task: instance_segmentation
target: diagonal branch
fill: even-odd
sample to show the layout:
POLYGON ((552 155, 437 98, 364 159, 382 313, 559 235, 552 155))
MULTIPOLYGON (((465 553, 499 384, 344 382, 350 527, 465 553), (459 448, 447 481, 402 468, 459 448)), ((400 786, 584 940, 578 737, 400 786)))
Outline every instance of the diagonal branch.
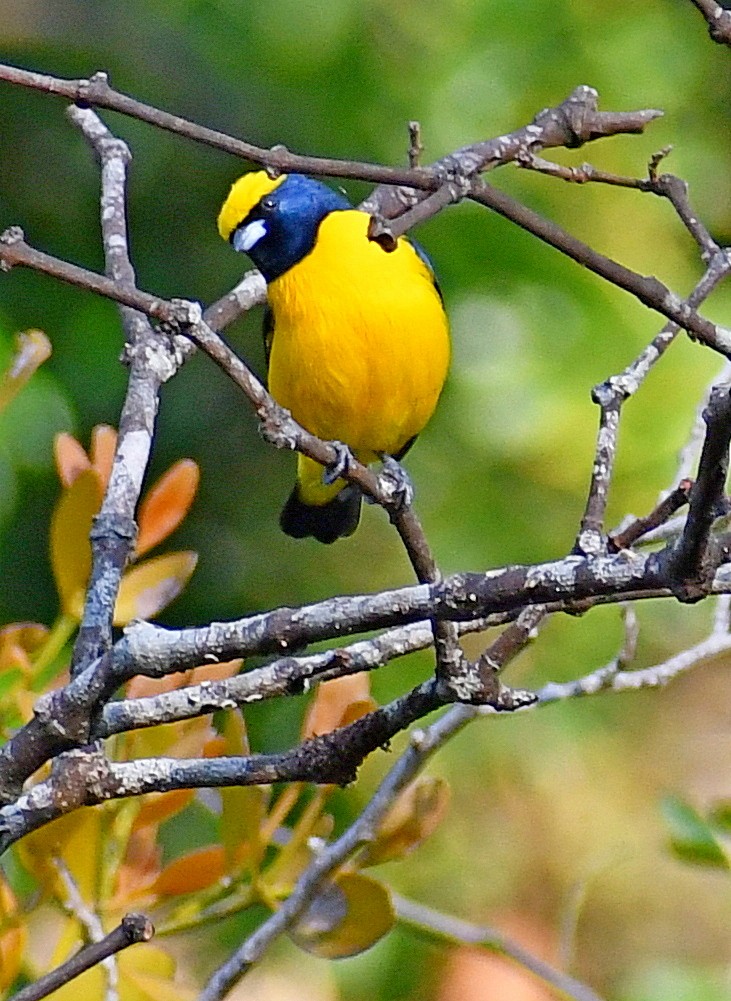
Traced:
POLYGON ((149 941, 154 934, 154 929, 150 921, 142 914, 131 913, 124 916, 119 926, 99 942, 93 943, 83 948, 67 961, 56 969, 13 995, 13 1001, 36 1001, 47 996, 98 964, 134 944, 149 941))
POLYGON ((594 140, 612 135, 642 133, 649 123, 663 114, 659 110, 649 109, 627 112, 599 112, 597 92, 591 87, 579 86, 558 107, 543 110, 527 125, 512 133, 467 146, 445 157, 429 168, 398 168, 354 161, 296 155, 279 145, 271 149, 262 148, 147 105, 111 88, 106 73, 95 73, 90 79, 67 80, 6 65, 0 65, 0 80, 62 97, 83 107, 106 108, 146 122, 161 129, 226 152, 277 172, 297 172, 369 181, 390 186, 387 190, 377 189, 363 206, 365 211, 383 214, 387 219, 398 214, 406 207, 405 199, 415 199, 413 191, 396 190, 396 186, 428 192, 437 189, 448 175, 470 175, 516 159, 526 148, 577 147, 594 140))
POLYGON ((487 926, 473 924, 394 894, 392 898, 396 915, 401 922, 437 942, 480 946, 491 952, 508 957, 569 999, 576 1001, 603 1001, 600 997, 587 985, 540 959, 496 929, 487 926))
POLYGON ((701 13, 708 23, 709 34, 712 40, 720 44, 731 46, 731 13, 714 0, 690 0, 701 13))
POLYGON ((242 978, 263 955, 276 939, 295 923, 330 876, 360 848, 374 839, 380 824, 396 797, 418 773, 437 750, 476 716, 478 709, 466 706, 454 706, 439 720, 424 730, 417 730, 411 736, 410 746, 392 767, 359 817, 339 838, 319 852, 299 879, 290 895, 281 905, 278 910, 239 946, 231 957, 214 972, 197 1001, 220 1001, 238 980, 242 978))
MULTIPOLYGON (((680 328, 673 322, 666 324, 634 361, 622 371, 593 388, 592 399, 600 406, 600 423, 588 497, 574 551, 587 554, 604 552, 607 542, 604 533, 604 519, 614 467, 622 406, 640 387, 646 377, 677 336, 680 328)), ((703 275, 688 298, 688 304, 696 309, 731 271, 731 256, 727 249, 716 248, 703 275)), ((641 531, 649 530, 650 524, 641 531)))

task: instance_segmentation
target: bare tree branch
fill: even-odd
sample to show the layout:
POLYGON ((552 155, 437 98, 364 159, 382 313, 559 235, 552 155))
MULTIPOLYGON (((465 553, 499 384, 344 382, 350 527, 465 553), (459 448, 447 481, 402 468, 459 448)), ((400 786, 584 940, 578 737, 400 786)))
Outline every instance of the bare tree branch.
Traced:
POLYGON ((731 46, 731 13, 714 0, 690 0, 701 13, 707 21, 711 39, 720 44, 731 46))
POLYGON ((13 1001, 36 1001, 49 995, 107 958, 136 943, 150 941, 155 931, 150 921, 143 915, 131 913, 125 916, 120 924, 100 942, 93 943, 83 948, 64 964, 13 995, 13 1001))
MULTIPOLYGON (((101 508, 95 519, 91 535, 92 569, 82 620, 74 649, 72 675, 104 653, 112 643, 112 620, 122 575, 135 543, 137 532, 135 513, 151 451, 161 385, 173 376, 191 349, 190 343, 179 337, 177 343, 160 338, 152 328, 146 314, 122 305, 120 311, 125 332, 127 360, 130 366, 126 396, 119 423, 119 433, 113 466, 101 508)), ((94 112, 73 107, 69 109, 69 118, 83 133, 101 164, 101 224, 107 276, 120 288, 135 289, 136 276, 129 258, 126 216, 126 169, 131 157, 128 147, 109 132, 94 112)))
POLYGON ((392 897, 396 914, 400 921, 435 941, 483 947, 491 952, 506 956, 514 961, 560 993, 563 997, 577 1001, 602 1001, 599 995, 586 985, 548 964, 496 929, 471 923, 440 912, 394 893, 392 897))
MULTIPOLYGON (((622 372, 609 378, 592 390, 592 399, 600 406, 600 420, 595 457, 587 502, 575 548, 576 552, 597 553, 605 551, 607 543, 604 533, 604 519, 616 453, 621 409, 625 401, 635 394, 653 367, 658 362, 679 332, 679 326, 668 322, 632 363, 622 372)), ((699 306, 731 271, 731 254, 725 249, 716 248, 702 277, 688 298, 688 303, 694 307, 699 306)), ((680 211, 692 216, 689 206, 684 204, 680 211)), ((643 532, 655 525, 648 523, 643 532)), ((659 516, 657 510, 652 517, 659 516)), ((670 517, 671 511, 664 517, 670 517)))
POLYGON ((274 914, 259 927, 211 977, 200 996, 198 1001, 220 1001, 236 982, 248 972, 279 936, 295 923, 330 876, 352 855, 375 838, 380 824, 395 798, 418 773, 437 750, 477 715, 478 708, 460 705, 453 707, 435 723, 426 729, 413 732, 408 750, 401 756, 383 780, 372 798, 355 822, 335 841, 320 851, 299 879, 291 894, 274 914))
MULTIPOLYGON (((268 150, 196 124, 138 101, 111 88, 106 73, 99 72, 87 80, 66 80, 6 65, 0 65, 0 80, 62 97, 79 105, 110 109, 146 122, 156 127, 221 150, 277 172, 297 172, 370 181, 380 184, 430 191, 441 186, 441 178, 453 174, 471 175, 513 161, 524 149, 563 146, 574 148, 603 137, 643 132, 647 125, 663 113, 653 109, 630 112, 599 112, 597 91, 587 86, 579 86, 558 107, 541 111, 530 124, 509 134, 465 147, 444 158, 430 168, 403 169, 352 161, 296 155, 280 145, 268 150)), ((405 206, 402 192, 389 204, 388 192, 377 189, 363 206, 365 212, 380 213, 389 218, 402 212, 405 206)))

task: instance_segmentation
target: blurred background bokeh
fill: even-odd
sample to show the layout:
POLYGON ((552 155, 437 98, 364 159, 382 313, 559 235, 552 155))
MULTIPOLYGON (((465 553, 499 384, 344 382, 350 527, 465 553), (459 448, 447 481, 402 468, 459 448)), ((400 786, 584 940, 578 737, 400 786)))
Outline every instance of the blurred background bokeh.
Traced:
MULTIPOLYGON (((107 70, 114 86, 152 104, 265 146, 282 143, 296 152, 405 164, 408 119, 420 120, 428 160, 459 146, 516 128, 584 82, 597 88, 604 109, 660 108, 666 113, 641 136, 613 138, 555 158, 641 177, 653 151, 674 145, 665 167, 689 181, 693 206, 721 242, 730 233, 731 56, 708 39, 705 24, 689 0, 537 1, 528 7, 513 0, 130 0, 118 4, 65 0, 0 0, 1 60, 67 78, 107 70)), ((711 1001, 729 997, 729 879, 682 864, 669 855, 659 801, 673 791, 702 807, 731 791, 727 664, 717 661, 665 690, 573 702, 515 718, 485 718, 455 740, 430 767, 453 786, 449 817, 419 853, 383 873, 401 892, 458 915, 509 929, 528 946, 556 959, 561 930, 575 919, 572 970, 609 996, 627 1001, 711 1001)), ((658 317, 510 224, 473 205, 447 210, 417 233, 436 264, 453 325, 454 364, 438 413, 408 458, 420 515, 445 572, 560 557, 572 546, 590 474, 597 417, 590 387, 627 364, 662 325, 658 317)), ((183 596, 164 615, 165 624, 183 625, 411 582, 410 569, 383 512, 367 507, 357 535, 332 547, 287 539, 276 520, 292 476, 294 458, 264 445, 242 395, 205 357, 195 357, 163 392, 151 481, 179 457, 194 457, 203 471, 199 499, 174 543, 200 552, 199 566, 183 596)), ((8 358, 14 331, 40 326, 52 341, 53 357, 0 420, 0 622, 53 619, 57 603, 47 555, 47 521, 59 488, 52 466, 52 435, 65 429, 86 443, 93 425, 117 422, 125 384, 119 319, 113 305, 18 268, 0 281, 0 362, 8 358)), ((139 286, 150 292, 211 302, 235 284, 245 262, 216 236, 215 216, 231 182, 247 164, 108 113, 104 120, 131 145, 130 226, 139 286)), ((56 98, 4 85, 0 87, 0 227, 19 224, 35 247, 100 271, 97 167, 56 98)), ((276 950, 241 995, 251 998, 386 1001, 466 997, 498 1001, 550 997, 489 967, 397 931, 364 956, 334 964, 298 954, 289 943, 276 950)), ((596 185, 576 186, 506 167, 492 179, 608 255, 687 294, 701 273, 698 251, 666 203, 649 195, 596 185)), ((625 412, 609 520, 647 511, 670 481, 704 388, 719 368, 719 358, 685 338, 677 342, 625 412)), ((530 686, 580 676, 612 658, 622 640, 620 611, 609 608, 551 622, 537 643, 510 669, 509 681, 530 686)), ((711 607, 683 608, 668 601, 643 605, 637 667, 653 664, 705 634, 711 607)), ((258 750, 285 747, 297 737, 303 701, 252 710, 247 720, 258 750)), ((429 674, 430 659, 419 655, 372 678, 375 697, 385 701, 429 674)), ((231 922, 206 945, 189 941, 186 960, 195 974, 203 975, 241 931, 231 922)), ((353 815, 393 756, 380 753, 365 767, 362 784, 342 795, 340 822, 353 815)), ((259 314, 226 333, 238 351, 262 372, 259 314)), ((731 296, 722 288, 704 310, 709 317, 731 324, 731 296)), ((346 184, 356 201, 368 188, 346 184)))

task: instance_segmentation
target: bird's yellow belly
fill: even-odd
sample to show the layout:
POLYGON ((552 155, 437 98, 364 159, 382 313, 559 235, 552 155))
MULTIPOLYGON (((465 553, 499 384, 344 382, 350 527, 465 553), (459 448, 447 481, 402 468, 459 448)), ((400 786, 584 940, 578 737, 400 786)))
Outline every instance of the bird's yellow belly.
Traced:
MULTIPOLYGON (((358 260, 341 245, 341 254, 316 252, 269 285, 269 299, 274 315, 274 332, 269 369, 269 387, 276 400, 291 411, 297 422, 321 438, 342 440, 364 461, 372 461, 377 452, 396 453, 424 427, 434 411, 450 363, 447 320, 428 271, 409 245, 391 255, 359 236, 358 247, 366 253, 358 260)), ((345 216, 360 216, 368 224, 362 213, 334 213, 333 226, 345 227, 345 216)), ((328 246, 328 230, 324 234, 325 251, 328 246)), ((344 241, 336 234, 335 246, 344 241)))
POLYGON ((401 329, 399 343, 380 336, 381 331, 369 329, 350 334, 346 344, 339 339, 338 332, 321 325, 299 330, 287 330, 286 326, 277 326, 271 354, 269 385, 274 398, 292 412, 297 421, 318 437, 342 440, 366 460, 378 452, 396 453, 425 426, 436 405, 446 369, 444 357, 418 358, 423 351, 412 331, 401 329))

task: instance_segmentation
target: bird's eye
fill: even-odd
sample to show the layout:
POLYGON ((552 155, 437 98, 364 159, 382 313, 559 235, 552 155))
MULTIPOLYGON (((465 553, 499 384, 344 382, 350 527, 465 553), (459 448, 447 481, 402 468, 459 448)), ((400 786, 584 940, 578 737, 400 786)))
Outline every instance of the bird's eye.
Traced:
POLYGON ((266 197, 261 200, 261 208, 266 211, 272 211, 276 206, 276 200, 272 197, 266 197))

